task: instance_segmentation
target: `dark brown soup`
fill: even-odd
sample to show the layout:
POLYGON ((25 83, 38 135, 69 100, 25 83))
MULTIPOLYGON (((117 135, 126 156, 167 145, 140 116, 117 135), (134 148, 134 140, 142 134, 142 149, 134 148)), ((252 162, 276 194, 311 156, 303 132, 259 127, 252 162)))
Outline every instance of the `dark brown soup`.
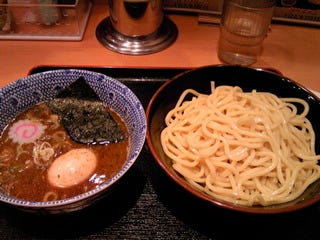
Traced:
MULTIPOLYGON (((64 128, 60 123, 60 117, 52 113, 46 103, 40 103, 17 116, 12 122, 10 122, 3 132, 0 139, 0 190, 8 194, 17 198, 32 201, 49 201, 67 198, 80 194, 93 189, 97 186, 111 178, 124 164, 127 158, 128 153, 129 141, 127 137, 122 141, 116 143, 100 145, 93 145, 77 143, 71 140, 64 128), (94 153, 97 161, 93 172, 81 182, 67 187, 58 187, 52 184, 48 180, 48 170, 54 161, 60 156, 74 149, 82 149, 87 148, 94 153)), ((121 117, 112 110, 106 107, 106 111, 108 111, 120 126, 128 137, 128 131, 121 117)))

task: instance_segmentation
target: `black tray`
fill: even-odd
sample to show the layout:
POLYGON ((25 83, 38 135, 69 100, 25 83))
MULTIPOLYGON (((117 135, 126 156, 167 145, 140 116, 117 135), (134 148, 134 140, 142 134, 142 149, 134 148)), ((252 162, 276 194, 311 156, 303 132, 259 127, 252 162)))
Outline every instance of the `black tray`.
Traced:
MULTIPOLYGON (((319 239, 317 229, 320 222, 320 204, 315 205, 296 212, 277 215, 255 215, 233 212, 210 204, 190 195, 168 178, 156 163, 145 145, 135 165, 121 180, 114 190, 97 204, 91 207, 75 213, 55 216, 44 216, 23 212, 11 207, 0 205, 0 239, 120 239, 229 239, 278 239, 282 236, 289 240, 294 239, 319 239)), ((182 68, 177 69, 147 68, 91 68, 85 67, 84 69, 100 72, 115 78, 127 85, 133 90, 146 108, 150 98, 163 82, 180 73, 187 70, 182 68)), ((49 70, 65 68, 67 67, 40 66, 31 70, 30 74, 49 70)))

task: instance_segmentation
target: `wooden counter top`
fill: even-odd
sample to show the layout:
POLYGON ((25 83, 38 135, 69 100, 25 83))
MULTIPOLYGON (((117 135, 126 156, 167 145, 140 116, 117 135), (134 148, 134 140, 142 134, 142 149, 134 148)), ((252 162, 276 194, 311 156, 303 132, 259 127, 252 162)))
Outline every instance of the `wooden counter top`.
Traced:
MULTIPOLYGON (((28 74, 31 69, 37 66, 44 65, 82 66, 149 67, 185 67, 189 68, 222 63, 218 60, 216 50, 219 33, 218 26, 198 24, 197 17, 168 14, 169 18, 177 25, 179 32, 176 42, 168 48, 158 53, 140 56, 125 55, 113 52, 102 46, 96 38, 95 31, 98 24, 109 15, 105 0, 95 0, 84 37, 82 41, 69 42, 61 41, 28 41, 0 40, 0 87, 5 85, 28 74)), ((252 66, 274 68, 280 71, 286 76, 313 90, 320 91, 320 28, 272 24, 270 33, 264 42, 262 55, 257 63, 252 66)))

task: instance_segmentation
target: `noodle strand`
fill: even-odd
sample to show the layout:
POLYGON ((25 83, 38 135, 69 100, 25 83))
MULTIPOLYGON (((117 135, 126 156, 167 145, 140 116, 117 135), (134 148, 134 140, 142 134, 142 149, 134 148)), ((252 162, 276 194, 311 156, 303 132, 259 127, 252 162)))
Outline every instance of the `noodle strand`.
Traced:
POLYGON ((175 107, 165 117, 166 128, 161 132, 161 142, 164 152, 172 161, 173 168, 180 174, 195 188, 213 197, 226 201, 247 206, 258 205, 265 206, 290 201, 301 195, 308 186, 320 178, 320 167, 318 163, 320 156, 315 153, 315 135, 312 125, 306 117, 309 111, 309 106, 306 101, 296 98, 279 98, 273 94, 266 92, 243 92, 240 87, 220 86, 213 89, 210 95, 201 94, 192 89, 185 90, 181 95, 175 107), (186 100, 187 95, 192 95, 191 100, 186 100))

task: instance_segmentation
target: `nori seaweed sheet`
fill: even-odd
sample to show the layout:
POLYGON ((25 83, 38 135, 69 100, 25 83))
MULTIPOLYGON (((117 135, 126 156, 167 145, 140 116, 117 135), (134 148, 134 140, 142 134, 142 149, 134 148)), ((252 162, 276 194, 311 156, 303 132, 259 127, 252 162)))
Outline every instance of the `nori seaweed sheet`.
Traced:
POLYGON ((78 79, 62 90, 54 97, 57 98, 71 98, 84 100, 97 101, 102 101, 99 97, 91 87, 89 86, 84 77, 79 77, 78 79))
POLYGON ((77 142, 85 144, 104 144, 115 143, 123 140, 127 137, 111 114, 107 111, 106 107, 91 87, 86 83, 85 79, 81 77, 66 88, 57 94, 57 97, 47 103, 50 109, 56 114, 60 115, 62 119, 62 124, 72 139, 77 142))

